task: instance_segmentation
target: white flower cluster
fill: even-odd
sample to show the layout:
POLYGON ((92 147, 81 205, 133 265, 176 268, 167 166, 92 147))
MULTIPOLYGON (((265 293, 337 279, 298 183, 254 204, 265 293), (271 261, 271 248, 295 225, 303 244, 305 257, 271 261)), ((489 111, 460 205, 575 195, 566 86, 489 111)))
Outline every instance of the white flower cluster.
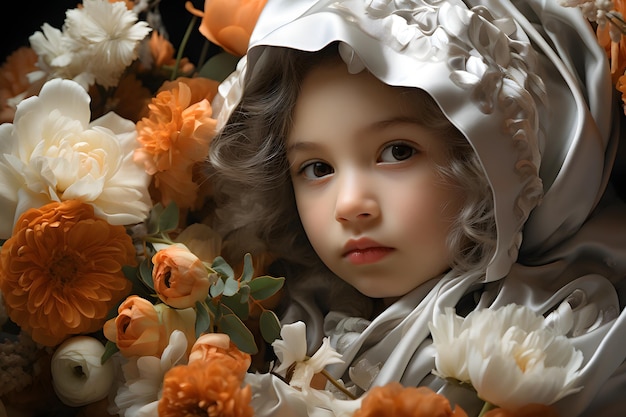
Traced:
POLYGON ((115 86, 124 69, 137 57, 138 43, 145 38, 151 30, 147 22, 139 21, 136 13, 127 9, 124 2, 111 3, 97 0, 84 0, 83 7, 69 10, 68 9, 62 31, 44 23, 41 32, 36 32, 29 38, 30 44, 39 57, 38 65, 42 70, 32 74, 30 78, 37 79, 45 77, 71 79, 79 83, 86 89, 95 83, 105 87, 115 86))
POLYGON ((614 2, 611 0, 557 0, 560 5, 566 7, 579 7, 585 18, 592 22, 594 22, 601 26, 609 25, 609 31, 612 42, 619 42, 623 33, 626 28, 622 15, 614 10, 614 2))

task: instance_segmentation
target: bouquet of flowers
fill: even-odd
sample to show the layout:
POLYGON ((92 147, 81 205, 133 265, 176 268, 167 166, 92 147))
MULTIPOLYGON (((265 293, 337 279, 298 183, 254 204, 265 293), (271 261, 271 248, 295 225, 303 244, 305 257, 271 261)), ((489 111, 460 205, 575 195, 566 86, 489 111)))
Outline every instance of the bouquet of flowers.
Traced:
MULTIPOLYGON (((67 12, 62 29, 46 24, 29 38, 30 44, 13 52, 0 69, 0 213, 0 415, 63 415, 176 416, 180 415, 243 416, 254 415, 246 374, 273 372, 312 404, 318 404, 344 416, 405 415, 466 415, 462 408, 426 388, 410 388, 395 384, 374 388, 358 401, 324 371, 324 366, 342 360, 325 340, 317 354, 306 357, 305 323, 282 326, 274 312, 282 293, 283 278, 266 274, 273 254, 257 253, 235 260, 222 258, 223 238, 209 227, 212 211, 210 182, 200 169, 218 124, 211 106, 219 88, 246 52, 250 35, 265 0, 207 0, 203 12, 186 3, 191 22, 182 44, 175 48, 169 41, 156 3, 142 0, 86 0, 67 12), (200 18, 199 33, 220 50, 195 64, 183 56, 185 44, 200 18), (335 391, 312 389, 314 375, 327 376, 335 391)), ((555 415, 548 405, 577 390, 576 377, 583 357, 547 321, 518 305, 498 311, 478 311, 463 319, 448 310, 432 323, 437 365, 436 374, 473 389, 484 403, 480 416, 555 415)), ((626 96, 622 38, 608 37, 612 21, 621 22, 622 3, 616 2, 617 11, 596 12, 600 41, 606 41, 618 89, 626 96)), ((589 5, 594 2, 567 2, 567 6, 589 5)))

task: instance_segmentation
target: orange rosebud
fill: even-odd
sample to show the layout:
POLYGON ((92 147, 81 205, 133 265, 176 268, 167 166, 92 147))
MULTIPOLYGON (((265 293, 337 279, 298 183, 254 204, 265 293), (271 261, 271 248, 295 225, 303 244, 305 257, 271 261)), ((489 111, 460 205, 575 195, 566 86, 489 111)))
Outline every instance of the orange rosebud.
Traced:
POLYGON ((186 7, 189 12, 203 18, 198 31, 209 40, 231 54, 240 57, 246 54, 251 34, 257 22, 259 16, 267 1, 268 0, 205 0, 204 12, 194 8, 190 1, 186 3, 186 7))
POLYGON ((122 271, 123 265, 135 265, 135 247, 123 226, 113 226, 103 219, 94 217, 94 207, 76 200, 69 200, 62 202, 52 202, 38 209, 29 209, 21 215, 14 228, 13 234, 0 249, 0 289, 3 294, 6 308, 10 318, 31 336, 33 340, 47 346, 56 346, 70 336, 99 330, 105 322, 108 311, 130 292, 132 285, 122 271))
POLYGON ((242 388, 242 379, 225 364, 219 361, 213 361, 207 362, 198 361, 185 365, 175 366, 165 374, 163 382, 162 396, 158 403, 158 416, 163 417, 173 417, 199 415, 227 417, 250 417, 254 416, 254 409, 250 406, 251 396, 251 390, 249 385, 242 388))
POLYGON ((189 363, 197 361, 219 361, 225 364, 234 372, 238 374, 243 378, 251 363, 251 356, 239 350, 235 344, 230 339, 228 335, 220 333, 209 333, 201 336, 197 339, 191 350, 189 358, 189 363))
POLYGON ((208 271, 201 260, 184 246, 176 244, 160 250, 153 256, 152 261, 154 265, 152 273, 154 288, 159 298, 165 303, 174 308, 183 308, 194 307, 196 303, 206 299, 211 283, 208 271))
POLYGON ((360 407, 353 415, 353 417, 382 417, 387 416, 392 417, 467 417, 467 415, 461 407, 457 406, 452 410, 450 403, 445 397, 437 393, 426 387, 405 387, 396 382, 382 386, 372 388, 364 399, 360 407))
POLYGON ((118 307, 118 316, 107 321, 103 328, 105 337, 116 344, 122 354, 127 357, 138 356, 153 356, 160 357, 169 342, 169 338, 173 330, 182 330, 185 334, 189 345, 188 352, 195 339, 195 311, 191 309, 177 310, 171 308, 164 304, 154 305, 147 300, 135 295, 131 295, 118 307))
POLYGON ((559 417, 559 413, 551 406, 540 404, 530 404, 514 411, 497 408, 491 410, 484 414, 484 417, 559 417))

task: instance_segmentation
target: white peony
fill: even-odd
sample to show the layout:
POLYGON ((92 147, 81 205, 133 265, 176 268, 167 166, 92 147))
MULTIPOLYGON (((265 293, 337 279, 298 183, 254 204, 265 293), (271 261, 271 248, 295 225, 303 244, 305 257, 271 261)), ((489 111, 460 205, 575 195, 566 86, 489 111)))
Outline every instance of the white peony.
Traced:
POLYGON ((525 306, 511 304, 501 308, 476 310, 464 318, 458 316, 449 307, 443 314, 435 316, 430 326, 436 352, 434 373, 443 378, 453 378, 472 385, 481 399, 503 408, 514 410, 530 403, 537 403, 549 405, 566 396, 579 391, 582 387, 577 386, 580 369, 583 359, 582 353, 574 348, 570 340, 556 331, 544 319, 525 306))
POLYGON ((101 358, 105 350, 104 345, 95 338, 86 336, 77 336, 66 340, 56 349, 51 362, 51 370, 53 386, 58 397, 64 404, 74 407, 85 405, 103 399, 109 394, 115 375, 115 370, 111 362, 101 363, 101 358))
POLYGON ((140 166, 133 162, 133 153, 136 147, 136 132, 134 123, 110 113, 90 123, 90 98, 81 86, 70 80, 53 79, 44 85, 39 95, 26 99, 18 105, 13 124, 7 123, 0 126, 0 209, 3 215, 0 219, 0 240, 10 237, 14 223, 25 210, 42 206, 50 202, 77 199, 92 205, 97 215, 114 225, 127 225, 142 222, 147 216, 151 207, 148 185, 150 178, 140 166))

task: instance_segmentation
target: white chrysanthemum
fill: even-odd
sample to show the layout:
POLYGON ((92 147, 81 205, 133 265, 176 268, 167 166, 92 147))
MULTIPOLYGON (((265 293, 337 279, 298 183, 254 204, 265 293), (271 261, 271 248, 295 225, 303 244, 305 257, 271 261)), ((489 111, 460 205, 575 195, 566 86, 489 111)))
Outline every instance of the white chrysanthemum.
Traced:
POLYGON ((97 215, 114 225, 126 225, 141 222, 146 218, 151 207, 148 185, 150 178, 141 167, 133 161, 133 153, 137 145, 135 125, 130 121, 110 113, 90 123, 89 97, 82 87, 70 80, 53 79, 44 85, 39 95, 28 98, 18 105, 13 124, 6 123, 0 126, 0 209, 3 214, 0 219, 0 240, 11 236, 13 226, 18 217, 27 209, 42 206, 50 202, 76 199, 92 205, 97 215))
POLYGON ((108 409, 109 413, 123 417, 151 417, 156 416, 157 408, 165 373, 176 365, 186 364, 187 339, 183 332, 175 329, 170 336, 169 343, 161 357, 147 356, 129 359, 127 363, 122 366, 123 376, 123 381, 120 382, 115 399, 108 409))
POLYGON ((472 385, 480 398, 498 406, 513 410, 530 403, 550 404, 581 389, 577 386, 579 370, 583 360, 582 353, 574 348, 569 339, 545 325, 544 318, 524 306, 512 304, 495 310, 487 309, 473 311, 464 319, 456 315, 452 309, 447 309, 444 314, 436 316, 430 326, 436 352, 436 374, 444 378, 453 378, 472 385))
POLYGON ((140 21, 135 13, 127 9, 124 2, 117 2, 111 3, 106 0, 84 0, 82 8, 67 10, 64 28, 70 49, 89 60, 89 70, 95 77, 96 82, 105 87, 115 86, 121 74, 137 57, 137 49, 139 42, 145 38, 151 30, 146 22, 140 21))

